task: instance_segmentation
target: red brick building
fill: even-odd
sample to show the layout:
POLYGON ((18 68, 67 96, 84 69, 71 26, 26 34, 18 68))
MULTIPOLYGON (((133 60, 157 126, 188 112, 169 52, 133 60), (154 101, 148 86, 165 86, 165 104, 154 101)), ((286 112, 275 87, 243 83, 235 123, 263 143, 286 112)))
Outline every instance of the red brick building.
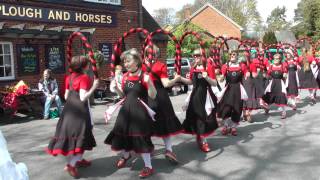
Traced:
MULTIPOLYGON (((35 89, 44 69, 49 68, 53 70, 54 76, 58 81, 61 87, 67 69, 66 54, 66 48, 68 36, 75 31, 80 31, 87 37, 94 49, 104 51, 106 64, 98 71, 102 78, 106 78, 110 76, 110 65, 114 42, 132 27, 146 27, 150 32, 161 27, 154 21, 148 12, 142 7, 142 0, 68 0, 64 1, 56 0, 3 0, 0 4, 0 87, 15 83, 19 80, 23 80, 35 89)), ((124 40, 127 48, 135 47, 140 48, 144 38, 140 33, 124 40)), ((74 44, 74 54, 80 55, 82 46, 78 39, 74 44)), ((166 37, 162 36, 158 36, 154 38, 164 45, 166 44, 166 37)), ((163 47, 161 51, 166 51, 163 47)))
POLYGON ((221 35, 227 37, 236 37, 241 38, 241 32, 243 28, 235 22, 220 11, 208 3, 209 4, 206 4, 201 8, 195 12, 189 17, 184 22, 188 21, 206 30, 211 34, 214 36, 218 36, 221 35))

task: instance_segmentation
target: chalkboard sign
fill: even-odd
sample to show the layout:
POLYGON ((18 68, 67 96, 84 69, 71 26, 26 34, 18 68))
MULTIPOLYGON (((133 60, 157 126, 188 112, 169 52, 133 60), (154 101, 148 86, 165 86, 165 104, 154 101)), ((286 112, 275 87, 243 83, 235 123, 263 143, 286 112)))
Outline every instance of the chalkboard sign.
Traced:
POLYGON ((64 46, 62 45, 46 45, 45 48, 45 52, 46 68, 50 69, 54 73, 65 73, 65 61, 64 46))
POLYGON ((39 63, 38 46, 36 45, 28 45, 22 44, 24 45, 17 45, 17 54, 18 68, 18 72, 19 76, 26 75, 35 75, 39 74, 39 63))
POLYGON ((99 49, 102 53, 103 54, 105 63, 111 63, 112 49, 112 44, 110 43, 99 43, 99 49))

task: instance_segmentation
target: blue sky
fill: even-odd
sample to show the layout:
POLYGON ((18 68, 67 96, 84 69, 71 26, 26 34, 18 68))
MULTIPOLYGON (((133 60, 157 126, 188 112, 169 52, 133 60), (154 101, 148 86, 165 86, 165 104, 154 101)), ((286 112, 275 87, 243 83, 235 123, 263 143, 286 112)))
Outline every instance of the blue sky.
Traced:
MULTIPOLYGON (((267 18, 270 14, 272 10, 278 6, 282 7, 284 5, 287 9, 287 20, 293 20, 294 14, 294 9, 296 9, 297 5, 297 3, 301 1, 299 0, 257 0, 258 4, 257 8, 265 22, 267 18)), ((194 0, 143 0, 143 4, 146 9, 152 14, 155 9, 162 8, 174 8, 176 12, 177 11, 181 9, 183 5, 194 2, 194 0)))

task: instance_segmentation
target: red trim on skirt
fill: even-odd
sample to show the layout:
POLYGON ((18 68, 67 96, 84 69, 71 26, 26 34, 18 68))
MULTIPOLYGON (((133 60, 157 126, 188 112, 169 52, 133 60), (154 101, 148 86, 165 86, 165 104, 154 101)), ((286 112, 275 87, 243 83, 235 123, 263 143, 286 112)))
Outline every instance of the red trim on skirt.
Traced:
POLYGON ((282 107, 286 107, 284 106, 290 107, 288 104, 274 104, 275 106, 282 107))
POLYGON ((299 96, 300 95, 288 95, 285 97, 290 98, 295 98, 299 96))
POLYGON ((67 152, 61 149, 55 149, 51 150, 47 148, 44 150, 49 154, 55 156, 59 155, 60 154, 64 156, 72 155, 83 154, 85 150, 92 150, 94 148, 87 149, 83 150, 85 149, 80 148, 76 148, 67 152))
POLYGON ((319 90, 320 88, 305 88, 299 87, 298 89, 311 90, 319 90))

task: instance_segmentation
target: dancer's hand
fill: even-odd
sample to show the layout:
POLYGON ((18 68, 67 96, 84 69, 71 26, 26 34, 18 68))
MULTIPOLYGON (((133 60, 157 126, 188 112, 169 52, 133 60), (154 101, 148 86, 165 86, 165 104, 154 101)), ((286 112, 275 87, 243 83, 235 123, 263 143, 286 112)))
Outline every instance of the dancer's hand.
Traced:
POLYGON ((145 74, 144 77, 144 82, 149 84, 152 83, 151 79, 149 74, 145 74))
POLYGON ((95 79, 93 83, 93 86, 91 86, 95 89, 98 88, 99 84, 99 79, 95 79))
POLYGON ((202 72, 202 77, 205 79, 209 78, 208 77, 208 73, 206 72, 202 72))

